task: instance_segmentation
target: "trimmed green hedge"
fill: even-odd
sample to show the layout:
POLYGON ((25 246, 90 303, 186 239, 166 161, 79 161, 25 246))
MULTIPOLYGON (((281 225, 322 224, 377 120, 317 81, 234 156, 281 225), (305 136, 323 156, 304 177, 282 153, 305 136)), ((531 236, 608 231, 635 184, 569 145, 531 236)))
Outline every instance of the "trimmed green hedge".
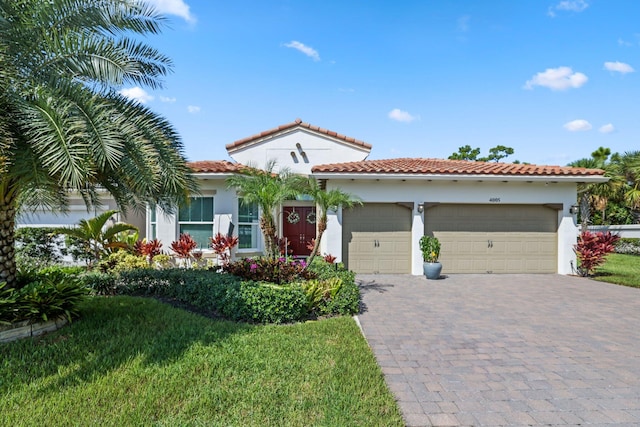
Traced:
POLYGON ((101 273, 88 273, 82 276, 82 281, 99 295, 119 295, 148 296, 173 299, 206 310, 212 310, 229 320, 259 323, 286 323, 298 321, 321 315, 351 315, 358 312, 360 300, 359 290, 355 282, 355 274, 338 266, 321 260, 309 268, 318 276, 319 287, 334 283, 340 283, 330 295, 328 291, 313 300, 305 291, 306 282, 279 284, 243 280, 233 275, 205 270, 173 269, 158 270, 138 269, 123 271, 116 275, 101 273))

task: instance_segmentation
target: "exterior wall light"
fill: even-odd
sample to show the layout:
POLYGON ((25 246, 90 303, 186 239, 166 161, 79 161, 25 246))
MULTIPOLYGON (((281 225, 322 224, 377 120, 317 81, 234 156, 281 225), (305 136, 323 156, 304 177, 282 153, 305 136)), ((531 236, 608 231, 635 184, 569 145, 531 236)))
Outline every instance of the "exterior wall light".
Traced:
POLYGON ((575 204, 570 207, 569 212, 574 215, 578 214, 578 213, 580 209, 579 205, 575 204))
POLYGON ((417 210, 419 213, 423 213, 424 211, 424 203, 419 203, 417 206, 417 210))

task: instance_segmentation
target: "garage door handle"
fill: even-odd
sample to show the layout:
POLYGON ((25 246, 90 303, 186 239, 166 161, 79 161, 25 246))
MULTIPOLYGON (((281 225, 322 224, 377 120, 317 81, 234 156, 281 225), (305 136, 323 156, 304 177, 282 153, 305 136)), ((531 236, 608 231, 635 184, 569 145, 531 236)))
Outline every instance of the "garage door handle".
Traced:
POLYGON ((488 247, 491 248, 493 247, 493 242, 490 240, 488 240, 488 247))

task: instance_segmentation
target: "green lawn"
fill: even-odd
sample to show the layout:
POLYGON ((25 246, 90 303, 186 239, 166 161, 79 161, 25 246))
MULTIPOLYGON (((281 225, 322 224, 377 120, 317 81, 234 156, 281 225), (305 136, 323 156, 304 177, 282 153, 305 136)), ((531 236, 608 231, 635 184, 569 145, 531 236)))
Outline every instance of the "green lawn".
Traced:
POLYGON ((623 254, 610 254, 607 258, 606 263, 597 269, 594 278, 596 280, 628 286, 635 287, 640 287, 640 256, 623 254))
POLYGON ((28 339, 0 346, 0 425, 66 426, 71 425, 188 425, 235 426, 403 426, 399 410, 383 379, 380 369, 353 319, 345 317, 285 326, 257 326, 213 320, 145 298, 116 297, 91 299, 82 306, 82 317, 69 326, 39 339, 28 339))

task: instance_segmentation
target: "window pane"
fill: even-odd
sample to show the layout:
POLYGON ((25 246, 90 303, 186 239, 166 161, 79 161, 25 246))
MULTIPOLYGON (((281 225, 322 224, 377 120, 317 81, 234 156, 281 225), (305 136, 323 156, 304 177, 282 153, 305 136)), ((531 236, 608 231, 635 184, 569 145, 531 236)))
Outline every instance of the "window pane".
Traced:
POLYGON ((194 198, 190 198, 190 206, 180 207, 178 218, 179 222, 212 222, 214 217, 213 212, 213 197, 198 197, 194 198))
POLYGON ((152 208, 151 210, 150 208, 150 222, 155 223, 156 221, 156 208, 152 208))
POLYGON ((209 238, 213 236, 213 228, 212 224, 180 224, 180 233, 188 233, 197 243, 199 249, 208 249, 210 241, 209 238))
POLYGON ((201 199, 201 212, 199 221, 204 221, 213 222, 213 197, 205 197, 201 199))
POLYGON ((151 227, 151 240, 156 239, 157 237, 157 226, 156 224, 152 224, 151 227))
POLYGON ((255 224, 251 225, 238 225, 238 231, 239 243, 238 245, 239 249, 257 248, 258 225, 255 224))
POLYGON ((258 208, 257 204, 253 203, 249 204, 245 204, 240 202, 239 205, 239 222, 258 222, 258 208))

